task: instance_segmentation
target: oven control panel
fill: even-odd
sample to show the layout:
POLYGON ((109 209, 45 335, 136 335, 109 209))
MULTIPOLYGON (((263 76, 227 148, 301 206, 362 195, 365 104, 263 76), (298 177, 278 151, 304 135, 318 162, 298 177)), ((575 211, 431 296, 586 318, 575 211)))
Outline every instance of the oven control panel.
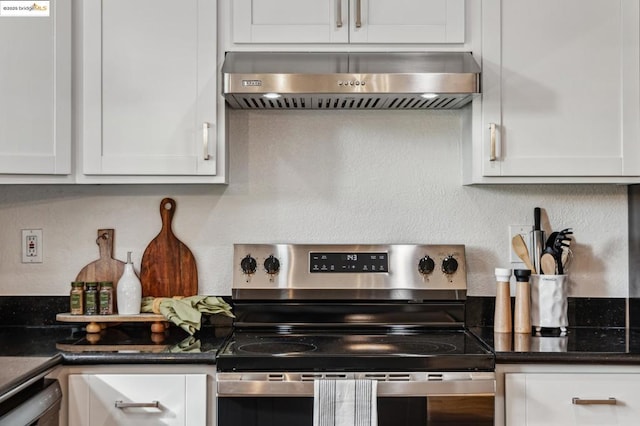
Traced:
POLYGON ((234 251, 233 291, 253 289, 259 291, 254 297, 260 297, 260 289, 265 298, 270 294, 280 294, 279 298, 315 292, 317 298, 328 295, 348 292, 359 297, 390 297, 396 299, 412 299, 414 291, 433 298, 460 298, 466 295, 465 245, 426 245, 404 244, 378 245, 318 244, 235 244, 234 251))
POLYGON ((389 271, 388 256, 388 252, 309 252, 309 273, 385 273, 389 271))

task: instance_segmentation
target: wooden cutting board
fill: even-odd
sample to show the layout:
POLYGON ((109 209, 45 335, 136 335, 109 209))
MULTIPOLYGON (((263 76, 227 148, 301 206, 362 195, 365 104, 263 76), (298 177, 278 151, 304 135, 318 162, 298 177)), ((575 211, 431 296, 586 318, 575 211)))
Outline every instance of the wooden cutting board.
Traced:
POLYGON ((97 232, 97 238, 96 242, 99 247, 99 258, 83 267, 76 277, 76 281, 90 282, 109 281, 113 282, 114 290, 123 272, 125 263, 119 260, 113 258, 114 234, 114 229, 99 229, 97 232))
POLYGON ((175 236, 172 230, 172 221, 176 208, 176 201, 170 198, 164 198, 160 204, 160 211, 162 226, 160 233, 150 242, 145 250, 142 258, 140 278, 142 286, 142 296, 166 297, 181 296, 190 296, 198 294, 198 284, 197 269, 195 259, 190 249, 175 236))

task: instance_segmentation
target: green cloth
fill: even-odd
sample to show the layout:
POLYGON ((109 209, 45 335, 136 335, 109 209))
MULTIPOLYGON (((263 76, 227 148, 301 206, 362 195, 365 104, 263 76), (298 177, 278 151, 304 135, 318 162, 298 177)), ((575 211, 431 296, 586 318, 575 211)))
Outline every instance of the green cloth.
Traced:
MULTIPOLYGON (((202 313, 213 314, 219 314, 234 318, 234 316, 231 311, 231 306, 225 302, 222 298, 213 296, 196 295, 187 297, 181 299, 167 298, 161 298, 159 305, 159 311, 167 320, 172 322, 192 335, 198 330, 200 330, 202 313)), ((154 297, 146 297, 142 299, 141 312, 149 313, 153 312, 154 297)))
POLYGON ((168 348, 166 352, 173 353, 201 353, 201 344, 200 340, 192 336, 189 336, 182 341, 168 348))

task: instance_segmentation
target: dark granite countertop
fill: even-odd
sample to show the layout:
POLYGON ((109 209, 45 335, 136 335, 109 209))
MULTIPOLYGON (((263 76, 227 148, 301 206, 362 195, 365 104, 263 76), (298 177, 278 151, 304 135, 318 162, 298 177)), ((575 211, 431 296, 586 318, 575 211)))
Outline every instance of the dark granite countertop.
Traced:
POLYGON ((556 331, 543 331, 542 335, 510 333, 494 333, 493 327, 473 327, 469 330, 493 349, 496 357, 496 364, 505 363, 564 363, 605 364, 640 364, 640 329, 632 329, 620 327, 569 327, 565 336, 556 331))
POLYGON ((495 297, 469 297, 466 303, 466 323, 471 331, 495 351, 496 363, 550 363, 617 364, 623 365, 640 364, 640 328, 626 328, 626 298, 568 298, 568 315, 569 325, 566 335, 561 336, 557 330, 543 330, 543 335, 507 333, 494 333, 493 322, 495 297))
POLYGON ((85 332, 86 323, 63 323, 56 320, 56 313, 69 311, 69 296, 2 296, 0 300, 0 338, 0 356, 18 356, 33 357, 59 356, 61 362, 69 364, 159 363, 188 364, 200 363, 213 364, 217 353, 231 329, 232 319, 218 315, 204 315, 202 329, 193 336, 176 326, 172 325, 162 334, 152 334, 148 323, 125 323, 107 328, 96 334, 89 334, 85 332))
MULTIPOLYGON (((58 357, 65 364, 121 364, 144 363, 189 364, 203 363, 214 364, 216 356, 231 329, 232 322, 227 317, 213 316, 193 337, 172 324, 160 340, 150 332, 148 324, 123 324, 103 330, 99 336, 85 334, 85 324, 60 323, 55 320, 55 314, 68 308, 68 298, 63 296, 12 297, 0 297, 0 342, 0 356, 58 357)), ((578 327, 570 327, 566 336, 495 335, 492 328, 493 298, 478 297, 467 300, 467 324, 471 324, 470 330, 496 352, 496 363, 587 363, 640 364, 640 328, 624 328, 624 300, 612 299, 575 299, 569 301, 570 324, 585 324, 578 327)))
POLYGON ((174 326, 169 327, 164 334, 159 335, 151 333, 148 324, 131 326, 123 325, 108 328, 97 334, 87 334, 81 326, 64 325, 60 326, 54 325, 37 327, 31 326, 8 326, 0 327, 0 356, 51 357, 59 354, 62 362, 69 364, 158 363, 200 363, 213 364, 217 353, 231 329, 224 327, 205 326, 193 336, 174 326))

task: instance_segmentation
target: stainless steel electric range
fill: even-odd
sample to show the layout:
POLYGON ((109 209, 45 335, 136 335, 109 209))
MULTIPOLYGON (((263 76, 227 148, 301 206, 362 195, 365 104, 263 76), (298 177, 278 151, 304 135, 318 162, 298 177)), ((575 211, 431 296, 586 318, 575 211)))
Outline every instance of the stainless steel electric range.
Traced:
POLYGON ((234 276, 232 289, 235 315, 234 331, 217 356, 218 426, 312 425, 314 381, 362 379, 377 381, 378 425, 402 426, 458 424, 493 424, 495 385, 494 356, 491 350, 465 329, 464 314, 467 285, 466 278, 465 249, 463 245, 347 245, 239 244, 234 246, 234 276))

